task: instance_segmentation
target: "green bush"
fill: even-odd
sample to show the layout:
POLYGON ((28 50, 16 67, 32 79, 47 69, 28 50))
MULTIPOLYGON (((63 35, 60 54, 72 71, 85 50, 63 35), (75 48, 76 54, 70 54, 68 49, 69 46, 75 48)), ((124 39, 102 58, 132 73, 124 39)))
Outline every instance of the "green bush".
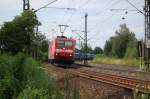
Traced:
POLYGON ((45 99, 46 96, 48 99, 52 99, 52 97, 57 97, 57 99, 62 99, 61 96, 56 87, 54 78, 49 74, 45 72, 45 68, 39 63, 30 58, 25 55, 21 53, 20 53, 15 56, 1 55, 0 58, 0 99, 13 99, 18 97, 18 99, 29 99, 29 97, 31 97, 30 99, 45 99))
POLYGON ((20 93, 20 95, 16 98, 21 99, 44 99, 42 98, 46 99, 46 96, 48 99, 48 97, 45 92, 44 90, 40 89, 35 89, 30 87, 26 87, 28 88, 24 89, 22 93, 20 93))
POLYGON ((15 94, 16 90, 15 86, 14 86, 16 82, 16 80, 13 74, 13 64, 12 66, 13 61, 12 57, 5 55, 1 56, 0 57, 0 99, 9 99, 15 94))
POLYGON ((46 52, 40 52, 40 55, 39 60, 42 62, 47 62, 48 60, 48 53, 46 52))
POLYGON ((129 28, 128 28, 126 24, 122 24, 121 26, 120 24, 120 29, 115 32, 116 35, 109 38, 110 39, 106 41, 104 48, 104 54, 108 56, 112 56, 118 58, 137 58, 137 40, 135 34, 136 33, 131 32, 129 28))

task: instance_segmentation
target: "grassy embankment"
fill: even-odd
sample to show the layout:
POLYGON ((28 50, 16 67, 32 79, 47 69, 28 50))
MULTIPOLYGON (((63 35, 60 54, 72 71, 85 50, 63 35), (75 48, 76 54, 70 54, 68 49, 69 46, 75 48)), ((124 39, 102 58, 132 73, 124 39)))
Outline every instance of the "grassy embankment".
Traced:
POLYGON ((75 90, 71 91, 69 90, 68 92, 68 82, 67 85, 63 88, 67 90, 64 92, 57 86, 55 78, 54 78, 50 72, 45 72, 45 70, 42 64, 25 55, 20 53, 21 54, 15 55, 17 56, 4 55, 0 55, 0 99, 64 99, 64 97, 70 97, 67 99, 79 99, 78 95, 79 97, 78 91, 75 90), (70 94, 68 94, 69 91, 70 93, 70 94), (67 94, 65 93, 66 92, 67 92, 67 94), (71 93, 71 96, 70 95, 71 93))
POLYGON ((140 66, 140 59, 132 58, 126 58, 118 59, 120 58, 111 57, 100 55, 96 55, 93 61, 93 63, 102 64, 112 64, 123 65, 136 66, 140 66))

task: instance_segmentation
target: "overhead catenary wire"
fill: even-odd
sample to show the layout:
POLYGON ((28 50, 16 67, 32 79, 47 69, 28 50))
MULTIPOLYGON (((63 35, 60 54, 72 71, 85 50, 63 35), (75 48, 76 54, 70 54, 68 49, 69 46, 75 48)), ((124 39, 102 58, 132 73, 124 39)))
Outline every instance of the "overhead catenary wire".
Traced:
POLYGON ((91 40, 92 39, 96 36, 97 36, 97 31, 95 34, 90 37, 87 41, 91 40))
MULTIPOLYGON (((60 16, 62 21, 64 21, 64 18, 67 18, 64 16, 66 16, 69 10, 76 11, 76 8, 64 7, 65 8, 61 7, 46 7, 48 8, 52 8, 61 9, 65 9, 63 10, 67 9, 66 10, 63 15, 60 16)), ((61 24, 68 25, 64 23, 62 23, 64 22, 59 22, 59 24, 61 24)), ((64 1, 63 4, 65 3, 64 1)))
POLYGON ((60 10, 60 9, 64 10, 68 10, 66 11, 65 12, 63 16, 60 17, 62 17, 62 21, 66 15, 67 11, 71 10, 70 11, 72 10, 73 11, 77 10, 75 9, 77 8, 73 8, 65 7, 67 8, 63 7, 65 8, 59 7, 44 7, 47 8, 52 8, 60 10))
POLYGON ((96 15, 99 15, 105 12, 105 8, 106 10, 107 8, 109 5, 110 4, 111 4, 113 0, 109 0, 102 8, 101 10, 96 13, 96 15))
MULTIPOLYGON (((77 9, 82 8, 89 3, 91 0, 87 0, 84 4, 86 4, 83 6, 82 7, 83 4, 78 7, 79 8, 77 9)), ((108 0, 110 1, 106 4, 104 8, 109 4, 112 0, 108 0)), ((69 19, 68 23, 70 21, 69 19)), ((72 16, 71 17, 72 19, 72 16)))
MULTIPOLYGON (((120 3, 122 0, 117 0, 116 2, 112 2, 112 4, 108 6, 106 3, 106 5, 102 10, 96 13, 96 15, 99 15, 105 12, 107 12, 105 11, 111 9, 109 8, 120 3)), ((110 4, 110 2, 107 3, 110 4)), ((113 0, 111 0, 111 1, 112 1, 113 0)))
MULTIPOLYGON (((63 7, 65 8, 57 7, 48 7, 49 5, 54 3, 55 2, 59 0, 53 0, 53 1, 49 3, 38 9, 33 12, 36 12, 44 8, 51 8, 56 9, 60 10, 58 9, 71 10, 76 10, 76 8, 72 8, 66 7, 67 8, 63 7)), ((66 30, 66 27, 65 28, 66 30)))
MULTIPOLYGON (((109 21, 110 23, 109 19, 110 19, 116 14, 112 14, 112 15, 105 18, 104 20, 98 22, 101 23, 105 23, 109 21)), ((99 31, 92 35, 88 40, 88 41, 93 40, 93 38, 97 37, 97 35, 100 31, 99 29, 99 31)), ((93 25, 98 27, 99 26, 98 23, 95 25, 93 25)), ((90 30, 92 30, 91 28, 90 30)), ((94 40, 96 40, 95 38, 94 40)), ((93 28, 94 30, 94 27, 93 28)))
MULTIPOLYGON (((60 19, 63 21, 63 20, 65 17, 68 11, 67 9, 63 14, 60 19)), ((65 5, 67 3, 63 2, 62 1, 62 5, 65 5)), ((61 24, 62 24, 62 23, 61 22, 61 24)))
POLYGON ((44 8, 45 8, 54 3, 59 0, 53 0, 53 1, 41 7, 36 10, 33 11, 36 12, 44 8))
MULTIPOLYGON (((67 17, 66 16, 68 13, 69 8, 68 10, 63 13, 65 14, 63 14, 61 19, 63 20, 61 21, 65 20, 63 19, 67 17)), ((77 10, 75 7, 73 11, 77 10)), ((67 6, 69 3, 68 1, 67 6)), ((64 2, 63 1, 63 3, 64 3, 64 2)), ((63 23, 64 22, 62 22, 62 23, 63 23)))
MULTIPOLYGON (((117 2, 112 2, 110 6, 107 5, 111 3, 109 2, 113 0, 111 0, 102 8, 104 9, 100 10, 102 11, 96 14, 99 15, 105 12, 106 12, 107 9, 111 9, 109 8, 113 6, 116 5, 122 1, 120 0, 115 1, 117 2)), ((94 25, 93 26, 91 29, 91 31, 94 27, 95 29, 95 25, 96 27, 99 23, 107 21, 107 20, 113 16, 115 15, 113 14, 111 14, 111 16, 105 18, 105 19, 101 21, 96 21, 98 22, 94 25)))
POLYGON ((127 2, 128 3, 137 10, 142 14, 145 15, 144 12, 143 12, 139 9, 133 4, 128 0, 126 0, 127 2))
POLYGON ((132 9, 110 9, 110 11, 136 11, 138 10, 132 9))
MULTIPOLYGON (((112 4, 113 6, 116 2, 112 4)), ((109 2, 108 1, 108 3, 109 3, 109 2)), ((110 7, 111 7, 111 6, 110 5, 110 7)), ((96 25, 97 25, 97 24, 96 23, 96 25)))
MULTIPOLYGON (((67 23, 71 22, 71 20, 73 16, 77 11, 77 10, 82 7, 84 6, 80 5, 75 9, 78 9, 73 12, 72 13, 66 23, 66 25, 70 25, 67 23)), ((85 3, 87 4, 90 0, 89 0, 85 3)))
MULTIPOLYGON (((97 21, 97 23, 93 27, 91 30, 96 27, 95 26, 97 26, 99 23, 104 23, 105 21, 108 21, 108 19, 115 15, 114 14, 103 20, 102 21, 97 21)), ((106 8, 106 9, 110 8, 111 6, 114 6, 114 3, 116 5, 116 2, 117 4, 120 3, 119 1, 121 1, 121 0, 119 0, 110 5, 112 5, 106 8), (117 2, 118 2, 118 3, 117 2)), ((99 14, 102 14, 105 11, 104 9, 102 10, 103 12, 100 13, 99 14)), ((135 10, 134 9, 131 9, 131 11, 137 11, 137 9, 135 10)))
POLYGON ((116 14, 111 14, 111 15, 100 21, 96 21, 98 22, 94 25, 93 26, 90 30, 92 30, 97 26, 98 26, 99 23, 105 23, 105 22, 110 20, 108 19, 110 19, 116 14))
MULTIPOLYGON (((88 0, 83 4, 80 5, 76 8, 78 9, 82 8, 90 2, 92 0, 88 0)), ((66 24, 68 24, 69 21, 70 23, 70 19, 71 20, 73 16, 77 11, 73 12, 68 20, 67 20, 66 24)))
MULTIPOLYGON (((120 0, 117 0, 117 2, 112 3, 111 6, 108 7, 107 10, 109 7, 114 6, 114 4, 116 4, 118 2, 119 4, 120 2, 118 2, 118 1, 120 1, 120 0)), ((90 37, 90 39, 88 39, 88 41, 93 38, 97 33, 93 35, 92 37, 90 37)), ((101 21, 107 21, 106 19, 110 18, 110 16, 107 18, 101 21)), ((94 28, 95 28, 95 25, 94 25, 94 28)), ((95 24, 97 25, 98 23, 95 24)), ((111 15, 112 18, 112 15, 111 15)))
POLYGON ((72 30, 72 32, 76 34, 83 40, 85 39, 77 32, 75 31, 77 30, 72 30))
POLYGON ((63 7, 65 8, 57 7, 44 7, 47 8, 51 8, 58 9, 71 10, 76 10, 76 8, 72 8, 66 7, 67 8, 63 7))
MULTIPOLYGON (((109 7, 108 4, 111 4, 109 3, 113 0, 109 0, 109 2, 103 7, 105 8, 101 11, 106 11, 104 9, 108 9, 113 6, 121 2, 119 1, 121 0, 117 0, 117 1, 113 3, 112 1, 112 3, 109 7)), ((91 0, 87 0, 85 3, 81 5, 79 5, 77 9, 82 8, 85 6, 84 4, 88 4, 91 0), (84 6, 83 7, 83 5, 84 5, 84 6)), ((69 24, 67 23, 71 21, 69 20, 71 20, 73 16, 76 12, 73 12, 68 20, 66 24, 69 24)))

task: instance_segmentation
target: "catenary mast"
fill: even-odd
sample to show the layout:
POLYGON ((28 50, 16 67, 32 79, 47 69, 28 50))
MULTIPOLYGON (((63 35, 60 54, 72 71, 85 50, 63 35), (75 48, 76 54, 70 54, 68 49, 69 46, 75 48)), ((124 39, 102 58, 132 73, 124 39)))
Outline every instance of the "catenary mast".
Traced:
POLYGON ((150 55, 150 0, 145 0, 145 10, 144 8, 145 12, 145 36, 146 48, 144 52, 145 52, 144 55, 145 53, 144 57, 145 56, 144 60, 145 58, 145 63, 146 69, 150 69, 149 68, 150 61, 149 63, 150 55))

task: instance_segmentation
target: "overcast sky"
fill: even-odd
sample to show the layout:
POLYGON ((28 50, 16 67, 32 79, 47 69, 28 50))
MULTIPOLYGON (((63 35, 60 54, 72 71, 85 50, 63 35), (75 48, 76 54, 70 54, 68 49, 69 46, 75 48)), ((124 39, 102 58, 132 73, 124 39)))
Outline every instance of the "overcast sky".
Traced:
MULTIPOLYGON (((44 32, 48 39, 50 39, 57 36, 58 35, 62 35, 59 33, 59 29, 57 25, 61 24, 68 25, 70 26, 66 29, 65 33, 68 37, 72 37, 76 39, 78 41, 79 37, 76 33, 72 32, 72 30, 76 30, 76 32, 82 36, 85 34, 81 31, 84 31, 84 16, 87 11, 88 15, 88 38, 91 38, 88 43, 94 48, 95 46, 99 46, 103 48, 106 40, 108 40, 111 36, 115 35, 115 31, 118 29, 120 24, 126 23, 130 30, 135 33, 138 39, 140 39, 144 37, 144 16, 136 11, 129 11, 128 14, 125 14, 125 11, 110 11, 110 9, 123 9, 136 10, 125 0, 58 0, 58 1, 49 6, 50 7, 71 8, 76 8, 76 10, 55 9, 49 8, 43 9, 37 12, 37 15, 39 20, 42 24, 43 25, 39 27, 39 31, 44 32), (123 21, 122 17, 126 18, 123 21)), ((22 12, 23 6, 23 0, 1 0, 0 3, 0 25, 1 25, 6 21, 11 21, 15 16, 20 14, 22 12)), ((50 2, 54 0, 30 0, 30 4, 31 8, 37 9, 50 2)), ((143 10, 144 4, 144 0, 128 0, 131 2, 135 5, 138 9, 143 10)))

